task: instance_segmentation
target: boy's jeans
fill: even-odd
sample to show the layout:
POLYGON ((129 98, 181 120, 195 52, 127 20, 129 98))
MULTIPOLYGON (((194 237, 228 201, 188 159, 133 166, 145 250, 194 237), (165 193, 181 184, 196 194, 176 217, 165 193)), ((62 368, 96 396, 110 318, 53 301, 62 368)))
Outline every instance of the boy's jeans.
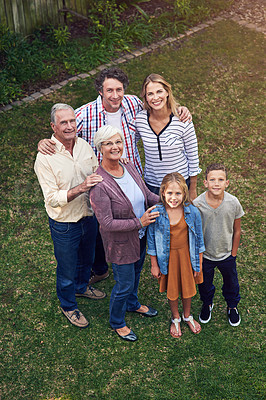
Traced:
POLYGON ((213 285, 214 271, 216 265, 223 277, 223 283, 222 292, 225 299, 229 308, 235 308, 240 300, 239 287, 237 272, 236 267, 236 258, 231 255, 224 260, 220 261, 212 261, 203 257, 203 283, 198 286, 201 299, 205 305, 210 305, 212 304, 215 291, 215 286, 213 285))
POLYGON ((71 311, 78 308, 75 296, 75 293, 84 293, 89 282, 91 269, 94 259, 95 246, 97 230, 97 221, 95 216, 81 218, 79 222, 57 222, 49 217, 49 224, 52 238, 54 245, 54 251, 57 262, 57 294, 61 307, 66 311, 71 311))

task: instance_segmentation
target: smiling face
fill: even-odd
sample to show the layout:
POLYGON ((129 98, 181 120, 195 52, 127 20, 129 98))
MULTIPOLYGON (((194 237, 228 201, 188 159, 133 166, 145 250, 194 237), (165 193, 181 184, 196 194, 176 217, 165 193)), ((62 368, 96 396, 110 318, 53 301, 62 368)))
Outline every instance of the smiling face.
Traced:
POLYGON ((146 95, 145 93, 146 100, 150 108, 155 111, 161 110, 167 107, 168 93, 163 86, 163 85, 157 82, 150 82, 146 87, 146 95))
POLYGON ((118 134, 118 133, 114 135, 109 139, 101 143, 101 152, 103 156, 103 160, 106 161, 118 161, 122 155, 123 153, 123 143, 120 134, 118 134))
POLYGON ((60 109, 62 110, 57 110, 55 114, 55 123, 51 122, 51 126, 54 132, 54 135, 62 144, 67 145, 73 141, 76 136, 77 129, 76 124, 76 119, 74 113, 72 109, 60 109))
POLYGON ((124 90, 123 83, 116 79, 110 78, 106 78, 103 83, 103 87, 102 92, 99 92, 102 97, 102 99, 103 105, 107 112, 116 112, 119 110, 124 94, 124 90))
POLYGON ((217 197, 223 196, 223 194, 225 190, 228 186, 230 181, 226 179, 226 173, 222 170, 213 170, 208 173, 207 178, 204 182, 205 187, 207 188, 209 192, 212 196, 217 197))
POLYGON ((168 207, 172 209, 183 205, 183 202, 184 194, 180 185, 176 182, 170 182, 166 187, 162 195, 165 201, 166 208, 168 207))

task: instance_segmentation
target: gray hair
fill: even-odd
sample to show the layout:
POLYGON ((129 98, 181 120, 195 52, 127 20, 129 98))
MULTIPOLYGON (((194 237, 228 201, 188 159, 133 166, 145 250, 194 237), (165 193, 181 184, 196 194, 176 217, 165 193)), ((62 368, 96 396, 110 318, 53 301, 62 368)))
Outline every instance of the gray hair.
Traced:
POLYGON ((51 110, 51 122, 55 124, 56 124, 55 116, 56 112, 57 111, 61 110, 70 109, 74 112, 74 110, 70 105, 62 103, 57 103, 55 104, 54 104, 51 110))
POLYGON ((100 150, 103 142, 110 139, 113 136, 117 134, 119 134, 124 145, 124 137, 121 131, 118 129, 112 126, 108 125, 104 125, 95 133, 94 140, 94 144, 99 152, 100 150))

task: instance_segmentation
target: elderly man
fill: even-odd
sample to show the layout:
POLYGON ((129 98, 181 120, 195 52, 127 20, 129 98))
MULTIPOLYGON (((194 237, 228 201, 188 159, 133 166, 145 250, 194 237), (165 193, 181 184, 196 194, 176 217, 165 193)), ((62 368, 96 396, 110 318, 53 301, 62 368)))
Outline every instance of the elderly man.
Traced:
POLYGON ((55 150, 52 156, 45 155, 38 153, 35 163, 34 168, 44 195, 45 205, 49 220, 51 235, 54 245, 54 250, 57 263, 57 294, 62 312, 73 325, 83 328, 88 327, 88 321, 78 309, 76 296, 80 296, 95 299, 103 299, 106 294, 88 285, 91 268, 94 260, 95 246, 97 231, 97 222, 90 205, 88 193, 91 187, 102 181, 102 177, 94 172, 98 166, 98 162, 94 152, 89 144, 84 140, 77 137, 77 129, 76 120, 73 108, 66 104, 55 104, 51 111, 51 126, 54 133, 51 140, 54 142, 55 150))
MULTIPOLYGON (((100 72, 99 76, 95 79, 95 87, 99 94, 96 100, 86 104, 75 110, 78 135, 87 141, 92 147, 98 157, 99 163, 101 160, 101 155, 97 150, 94 144, 94 135, 101 126, 106 125, 110 125, 122 131, 125 142, 123 156, 132 161, 141 176, 142 174, 142 168, 135 136, 135 121, 137 113, 141 111, 143 107, 141 100, 135 95, 125 95, 125 91, 129 83, 127 75, 118 67, 111 67, 100 72)), ((103 247, 100 236, 98 234, 93 271, 93 275, 90 282, 92 284, 108 277, 108 266, 105 260, 103 247)), ((54 144, 52 139, 42 139, 38 145, 38 150, 44 154, 54 154, 54 144)), ((180 116, 180 120, 184 122, 192 117, 189 111, 186 107, 179 107, 180 116)))

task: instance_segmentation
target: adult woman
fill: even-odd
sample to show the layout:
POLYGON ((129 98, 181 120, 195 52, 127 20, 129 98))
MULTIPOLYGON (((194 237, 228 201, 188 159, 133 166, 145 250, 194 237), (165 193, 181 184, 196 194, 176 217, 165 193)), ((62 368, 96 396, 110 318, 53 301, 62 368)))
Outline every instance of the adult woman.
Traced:
POLYGON ((157 315, 157 311, 152 308, 140 304, 138 300, 138 287, 140 275, 146 252, 146 244, 145 227, 154 222, 159 213, 151 213, 155 204, 159 201, 159 197, 148 190, 132 163, 124 165, 119 162, 123 152, 123 145, 124 139, 122 133, 116 128, 106 125, 99 129, 94 138, 94 142, 97 148, 102 154, 102 162, 96 172, 104 179, 90 193, 91 204, 100 225, 100 231, 103 241, 107 261, 111 262, 116 283, 112 291, 110 299, 110 325, 123 340, 134 341, 138 338, 131 329, 126 326, 125 319, 125 311, 137 312, 145 316, 151 317, 157 315))
POLYGON ((144 102, 144 110, 136 115, 136 140, 141 138, 143 142, 145 155, 145 162, 144 179, 149 189, 158 194, 163 177, 168 173, 174 172, 178 172, 183 175, 189 187, 190 200, 195 199, 197 195, 196 191, 197 175, 200 172, 199 165, 197 139, 195 133, 193 123, 189 122, 182 123, 179 119, 177 109, 179 106, 173 96, 170 84, 161 76, 157 74, 151 74, 145 78, 142 87, 142 95, 144 102))

